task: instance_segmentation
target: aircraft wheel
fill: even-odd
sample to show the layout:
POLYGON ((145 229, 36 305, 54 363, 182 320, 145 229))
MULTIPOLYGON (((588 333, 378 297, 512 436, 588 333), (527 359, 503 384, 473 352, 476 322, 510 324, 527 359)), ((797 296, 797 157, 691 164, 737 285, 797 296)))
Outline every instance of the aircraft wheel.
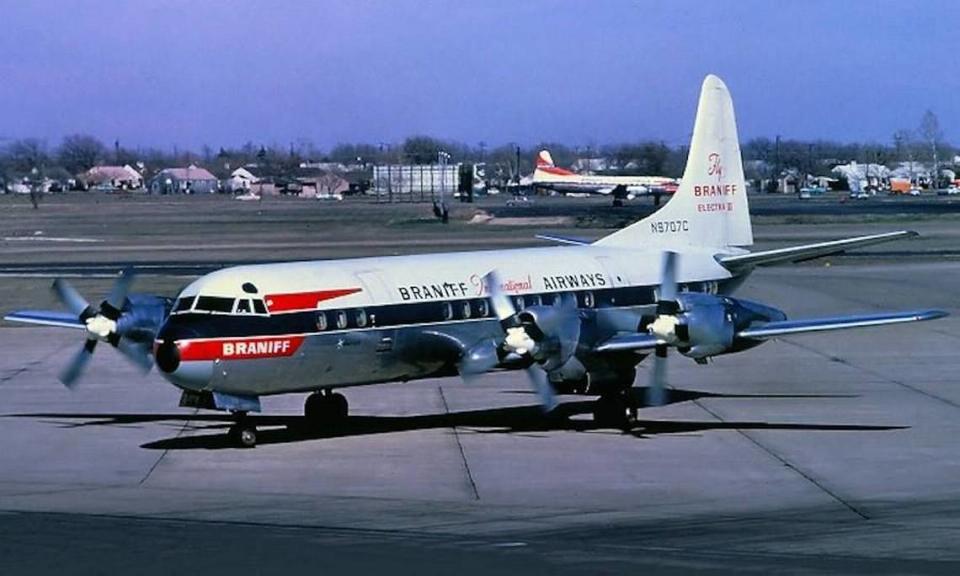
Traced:
POLYGON ((316 426, 322 426, 340 422, 345 419, 348 413, 348 403, 346 398, 342 394, 336 393, 330 393, 326 394, 317 392, 309 395, 305 403, 304 412, 306 418, 311 425, 316 426))
POLYGON ((325 397, 320 393, 313 393, 308 396, 305 402, 304 409, 304 414, 307 420, 312 424, 316 424, 324 420, 324 405, 325 397))
POLYGON ((257 440, 257 430, 255 426, 248 424, 237 424, 230 428, 229 435, 234 443, 243 448, 252 448, 256 446, 257 440))
POLYGON ((602 396, 594 402, 593 411, 593 416, 595 424, 606 427, 623 428, 629 423, 628 411, 630 407, 625 394, 618 394, 616 395, 602 396))
POLYGON ((330 409, 329 416, 332 421, 337 422, 345 420, 348 414, 349 408, 348 402, 344 395, 337 393, 329 394, 329 399, 330 409))

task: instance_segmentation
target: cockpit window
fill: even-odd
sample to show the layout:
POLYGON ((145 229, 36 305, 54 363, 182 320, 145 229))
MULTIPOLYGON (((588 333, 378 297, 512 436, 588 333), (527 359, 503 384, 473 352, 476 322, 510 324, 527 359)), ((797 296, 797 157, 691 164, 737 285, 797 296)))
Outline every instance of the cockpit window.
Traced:
POLYGON ((234 298, 229 298, 205 296, 199 296, 196 303, 195 310, 203 312, 224 313, 231 313, 233 310, 234 302, 234 298))
POLYGON ((182 297, 177 300, 172 310, 172 313, 176 313, 188 311, 193 307, 194 302, 197 298, 194 296, 189 296, 187 297, 182 297))
POLYGON ((252 311, 251 307, 250 300, 246 299, 237 299, 236 312, 238 314, 250 314, 252 311))
POLYGON ((265 305, 263 300, 257 299, 252 300, 255 313, 265 315, 268 313, 265 305))

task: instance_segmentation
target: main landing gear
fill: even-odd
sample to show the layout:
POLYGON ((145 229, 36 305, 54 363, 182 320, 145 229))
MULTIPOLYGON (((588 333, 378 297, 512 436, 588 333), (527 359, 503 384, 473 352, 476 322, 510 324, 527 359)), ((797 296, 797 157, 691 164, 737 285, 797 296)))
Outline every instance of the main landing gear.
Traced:
MULTIPOLYGON (((326 390, 309 395, 305 403, 304 410, 305 416, 310 426, 316 429, 332 427, 342 423, 347 418, 349 406, 346 398, 341 394, 326 390)), ((228 431, 228 437, 234 445, 244 448, 254 448, 257 443, 257 429, 254 423, 249 420, 245 411, 234 411, 235 422, 228 431)))
POLYGON ((316 428, 334 426, 343 422, 347 417, 349 408, 347 400, 342 394, 324 390, 309 395, 305 401, 304 414, 309 424, 316 428))
POLYGON ((616 428, 627 428, 635 415, 636 408, 627 391, 618 391, 614 393, 602 395, 594 401, 593 410, 593 419, 598 426, 616 428))

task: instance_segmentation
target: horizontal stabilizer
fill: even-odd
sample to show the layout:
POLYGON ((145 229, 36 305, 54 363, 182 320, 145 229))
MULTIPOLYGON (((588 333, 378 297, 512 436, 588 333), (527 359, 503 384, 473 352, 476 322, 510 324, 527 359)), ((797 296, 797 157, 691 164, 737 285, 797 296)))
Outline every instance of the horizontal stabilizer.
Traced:
POLYGON ((917 236, 917 232, 909 231, 893 232, 818 243, 800 246, 719 257, 720 264, 732 271, 738 271, 758 266, 763 266, 789 262, 798 262, 838 254, 850 249, 863 247, 890 241, 917 236))
POLYGON ((946 312, 938 310, 920 310, 903 312, 821 318, 817 319, 775 321, 748 328, 737 333, 737 338, 766 339, 779 336, 844 329, 869 327, 937 319, 947 316, 946 312))
POLYGON ((85 329, 85 324, 78 319, 77 315, 70 312, 60 311, 24 310, 11 313, 5 316, 4 320, 31 324, 69 328, 80 329, 85 329))
POLYGON ((585 239, 543 234, 538 234, 535 238, 561 244, 583 246, 589 245, 593 242, 585 239))

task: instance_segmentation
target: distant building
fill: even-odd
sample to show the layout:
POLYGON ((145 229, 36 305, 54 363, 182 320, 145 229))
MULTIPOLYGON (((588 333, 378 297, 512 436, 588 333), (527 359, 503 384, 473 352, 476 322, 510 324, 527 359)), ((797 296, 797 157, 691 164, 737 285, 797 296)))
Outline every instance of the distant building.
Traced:
POLYGON ((430 200, 445 194, 452 198, 458 189, 460 168, 462 164, 452 164, 404 165, 379 165, 373 167, 372 184, 372 192, 382 199, 399 200, 430 200))
POLYGON ((350 183, 344 178, 334 172, 317 171, 316 173, 312 174, 297 176, 296 181, 300 188, 299 196, 307 198, 328 199, 342 199, 343 195, 350 190, 350 183))
POLYGON ((242 193, 250 191, 255 185, 261 182, 261 179, 256 175, 248 167, 240 167, 231 172, 230 177, 223 181, 223 187, 226 192, 233 193, 242 193))
POLYGON ((149 188, 152 193, 165 194, 183 193, 188 194, 214 193, 219 191, 219 179, 206 169, 192 165, 184 168, 168 168, 160 171, 151 179, 149 188))
POLYGON ((138 171, 128 165, 122 166, 96 166, 83 173, 79 178, 89 187, 106 187, 114 189, 122 189, 126 190, 139 189, 143 187, 143 177, 138 171))
POLYGON ((890 169, 883 165, 874 163, 860 164, 854 161, 844 165, 835 166, 831 171, 846 181, 851 192, 875 192, 881 189, 888 189, 891 175, 890 169))

